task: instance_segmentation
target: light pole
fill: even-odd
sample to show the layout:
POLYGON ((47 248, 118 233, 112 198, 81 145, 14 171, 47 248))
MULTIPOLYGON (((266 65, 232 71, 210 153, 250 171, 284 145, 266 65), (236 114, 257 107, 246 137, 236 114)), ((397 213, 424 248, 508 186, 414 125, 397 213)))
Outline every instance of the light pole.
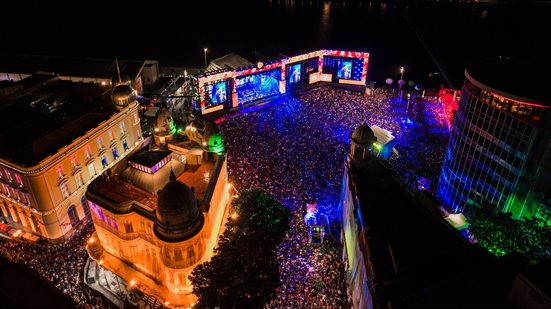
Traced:
POLYGON ((404 83, 403 79, 404 67, 402 66, 401 65, 400 70, 401 76, 399 82, 398 80, 399 88, 400 98, 400 102, 402 102, 402 84, 404 83))
POLYGON ((205 66, 205 70, 207 70, 207 52, 208 50, 205 46, 204 51, 204 58, 205 66))

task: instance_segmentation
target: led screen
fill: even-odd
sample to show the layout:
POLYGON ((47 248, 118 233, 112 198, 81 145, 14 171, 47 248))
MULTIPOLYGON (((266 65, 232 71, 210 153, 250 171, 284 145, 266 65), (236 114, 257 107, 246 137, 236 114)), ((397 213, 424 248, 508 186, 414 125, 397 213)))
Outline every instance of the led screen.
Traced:
POLYGON ((340 61, 338 65, 337 77, 339 78, 346 79, 351 79, 352 77, 352 62, 350 61, 340 61))
POLYGON ((246 76, 238 77, 236 80, 236 88, 239 102, 248 102, 266 97, 272 95, 280 93, 279 86, 279 81, 281 78, 281 70, 279 68, 246 76))
POLYGON ((214 85, 213 85, 211 94, 212 98, 212 102, 214 106, 215 105, 226 102, 227 98, 226 88, 226 84, 225 82, 221 82, 214 85))
POLYGON ((291 83, 291 84, 299 82, 301 78, 301 63, 293 65, 290 68, 289 79, 289 83, 291 83))

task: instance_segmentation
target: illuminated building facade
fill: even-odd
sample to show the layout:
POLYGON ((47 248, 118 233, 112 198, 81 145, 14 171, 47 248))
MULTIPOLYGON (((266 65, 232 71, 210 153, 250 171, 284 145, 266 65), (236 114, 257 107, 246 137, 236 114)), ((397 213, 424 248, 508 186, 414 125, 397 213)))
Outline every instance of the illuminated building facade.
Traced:
POLYGON ((483 201, 492 203, 505 212, 512 212, 515 218, 530 215, 538 215, 550 219, 551 191, 550 164, 551 152, 549 100, 544 90, 546 86, 540 85, 538 81, 526 81, 535 74, 533 67, 508 58, 502 58, 472 64, 465 70, 466 80, 463 87, 461 99, 455 118, 438 185, 437 196, 447 210, 454 213, 461 212, 469 213, 472 206, 481 204, 483 201))
POLYGON ((122 163, 112 169, 111 173, 97 179, 89 186, 86 196, 89 202, 96 233, 89 241, 87 249, 93 259, 145 293, 153 296, 163 303, 167 302, 175 306, 188 306, 196 301, 189 278, 194 267, 210 259, 219 236, 222 232, 229 210, 230 194, 225 155, 200 153, 200 148, 186 149, 182 145, 168 144, 168 151, 165 145, 152 150, 144 149, 128 157, 128 164, 122 163))
POLYGON ((77 83, 49 75, 35 75, 17 82, 11 82, 10 86, 17 90, 0 100, 0 105, 3 109, 0 131, 0 209, 8 223, 24 231, 38 235, 52 242, 60 242, 68 238, 83 219, 90 214, 85 196, 86 186, 105 170, 111 167, 132 151, 142 139, 137 103, 134 99, 134 92, 129 86, 122 83, 115 83, 114 87, 90 83, 77 83))

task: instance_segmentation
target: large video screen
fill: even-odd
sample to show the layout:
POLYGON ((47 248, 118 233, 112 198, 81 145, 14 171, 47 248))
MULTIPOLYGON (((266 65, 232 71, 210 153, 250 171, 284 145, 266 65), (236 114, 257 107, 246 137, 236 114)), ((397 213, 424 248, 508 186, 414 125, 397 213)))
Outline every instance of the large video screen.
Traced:
POLYGON ((293 65, 290 67, 289 76, 289 83, 291 84, 299 82, 301 78, 301 63, 293 65))
POLYGON ((340 61, 338 64, 337 78, 347 79, 351 79, 352 77, 352 62, 350 61, 340 61))
POLYGON ((225 82, 222 82, 215 84, 212 86, 212 90, 211 94, 212 98, 212 104, 215 105, 226 102, 227 100, 226 84, 225 82))
POLYGON ((279 82, 281 78, 281 71, 279 67, 275 69, 263 72, 236 78, 236 88, 239 102, 243 103, 259 99, 272 95, 280 93, 279 86, 279 82))

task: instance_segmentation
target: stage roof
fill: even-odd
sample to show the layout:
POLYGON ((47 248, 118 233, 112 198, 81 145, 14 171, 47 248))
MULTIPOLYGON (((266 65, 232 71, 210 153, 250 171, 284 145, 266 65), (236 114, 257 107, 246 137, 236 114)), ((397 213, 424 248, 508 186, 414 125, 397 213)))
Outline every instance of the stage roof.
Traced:
POLYGON ((207 71, 223 69, 234 69, 249 66, 254 64, 236 53, 231 53, 216 59, 212 60, 208 66, 208 70, 207 71))

